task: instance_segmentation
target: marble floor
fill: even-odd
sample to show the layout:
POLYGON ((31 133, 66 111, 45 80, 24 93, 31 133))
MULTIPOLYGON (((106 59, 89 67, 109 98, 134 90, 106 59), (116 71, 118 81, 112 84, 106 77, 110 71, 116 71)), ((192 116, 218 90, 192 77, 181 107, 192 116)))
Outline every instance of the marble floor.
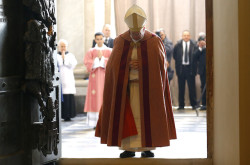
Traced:
MULTIPOLYGON (((155 154, 155 158, 168 158, 172 159, 177 158, 207 158, 207 152, 206 111, 200 111, 198 117, 196 111, 192 110, 188 107, 184 110, 174 110, 175 121, 176 125, 177 135, 177 139, 171 141, 170 147, 166 147, 158 148, 152 152, 156 153, 155 154)), ((79 114, 69 122, 62 121, 62 158, 118 158, 122 151, 117 148, 119 147, 108 147, 104 144, 100 144, 100 139, 94 136, 94 132, 93 128, 88 126, 86 116, 79 114)), ((140 157, 140 153, 136 153, 136 157, 140 157)))

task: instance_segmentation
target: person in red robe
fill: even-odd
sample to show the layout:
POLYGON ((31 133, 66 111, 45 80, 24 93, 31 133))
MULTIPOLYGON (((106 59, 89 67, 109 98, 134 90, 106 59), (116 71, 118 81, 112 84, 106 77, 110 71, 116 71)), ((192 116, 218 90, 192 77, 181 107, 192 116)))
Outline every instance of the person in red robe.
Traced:
POLYGON ((102 103, 105 73, 106 65, 109 57, 111 53, 112 49, 107 47, 108 46, 104 45, 103 33, 99 32, 98 31, 95 35, 95 42, 97 43, 94 48, 91 48, 86 54, 84 58, 84 63, 89 73, 89 80, 87 92, 86 99, 84 107, 84 112, 87 112, 88 124, 95 129, 102 103))
POLYGON ((96 136, 101 138, 101 143, 110 146, 119 146, 121 150, 126 150, 120 154, 120 158, 134 157, 136 152, 141 152, 141 157, 154 157, 154 153, 150 151, 157 147, 170 146, 170 139, 176 139, 176 132, 172 108, 167 73, 167 64, 165 58, 165 50, 161 39, 154 34, 145 29, 146 15, 144 11, 138 5, 133 5, 127 12, 124 20, 130 29, 116 38, 114 42, 114 46, 106 68, 103 102, 102 108, 100 112, 95 134, 96 136))

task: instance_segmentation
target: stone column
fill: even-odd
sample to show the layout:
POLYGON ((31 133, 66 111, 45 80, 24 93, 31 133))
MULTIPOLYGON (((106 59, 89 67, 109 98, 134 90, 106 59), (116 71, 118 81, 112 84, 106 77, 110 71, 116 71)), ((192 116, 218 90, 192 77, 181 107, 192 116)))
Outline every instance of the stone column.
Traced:
POLYGON ((92 42, 94 38, 95 28, 95 1, 93 0, 84 0, 84 8, 85 18, 84 16, 85 23, 85 27, 84 31, 85 35, 85 54, 88 50, 88 49, 92 47, 92 42))
POLYGON ((83 0, 71 0, 69 4, 69 0, 58 0, 57 3, 57 38, 58 40, 63 39, 61 38, 65 39, 69 42, 69 46, 68 48, 69 52, 73 53, 75 56, 79 64, 83 63, 83 56, 85 53, 85 26, 84 26, 86 21, 84 20, 85 12, 85 1, 83 0))
POLYGON ((105 24, 111 24, 111 0, 105 0, 105 24))

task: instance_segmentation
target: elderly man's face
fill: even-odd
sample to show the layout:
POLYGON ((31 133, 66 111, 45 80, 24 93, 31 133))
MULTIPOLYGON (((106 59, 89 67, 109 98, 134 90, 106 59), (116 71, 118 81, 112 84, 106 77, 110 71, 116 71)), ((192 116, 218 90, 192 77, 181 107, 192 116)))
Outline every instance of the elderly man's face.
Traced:
POLYGON ((164 40, 166 36, 166 34, 162 31, 161 30, 160 35, 161 39, 164 40))
POLYGON ((60 53, 61 52, 65 52, 67 49, 67 47, 65 43, 61 42, 59 46, 60 53))
POLYGON ((182 37, 182 39, 186 42, 188 42, 189 41, 191 37, 189 32, 188 31, 184 31, 182 37))
POLYGON ((103 36, 101 35, 99 35, 95 37, 95 41, 98 46, 98 47, 102 47, 104 42, 103 36))
POLYGON ((131 31, 130 29, 130 34, 131 38, 137 41, 142 39, 144 36, 145 31, 145 27, 143 28, 139 31, 138 32, 134 31, 131 31))
POLYGON ((104 30, 102 31, 104 35, 106 38, 110 37, 110 28, 106 26, 102 29, 104 30))

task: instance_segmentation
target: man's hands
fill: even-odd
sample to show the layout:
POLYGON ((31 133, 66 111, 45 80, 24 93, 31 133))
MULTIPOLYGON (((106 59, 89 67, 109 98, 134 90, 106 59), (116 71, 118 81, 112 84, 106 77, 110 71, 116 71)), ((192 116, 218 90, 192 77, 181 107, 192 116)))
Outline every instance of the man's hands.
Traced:
POLYGON ((62 51, 61 54, 63 61, 65 57, 65 51, 62 51))
POLYGON ((101 50, 98 51, 98 57, 100 61, 103 55, 101 50))
POLYGON ((139 67, 139 61, 137 60, 131 60, 129 63, 130 70, 131 69, 135 69, 136 71, 139 67))
POLYGON ((202 40, 198 42, 198 46, 201 48, 206 47, 206 41, 202 40))
POLYGON ((169 62, 167 60, 167 68, 169 68, 169 62))

